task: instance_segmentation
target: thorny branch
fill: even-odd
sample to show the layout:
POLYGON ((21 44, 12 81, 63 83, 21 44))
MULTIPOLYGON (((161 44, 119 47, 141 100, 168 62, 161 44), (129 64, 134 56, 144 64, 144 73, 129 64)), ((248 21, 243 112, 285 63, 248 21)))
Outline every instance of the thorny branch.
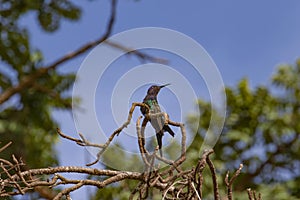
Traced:
MULTIPOLYGON (((212 179, 214 187, 214 194, 215 200, 220 200, 219 191, 215 169, 213 164, 209 157, 214 152, 212 149, 204 151, 195 168, 187 169, 182 169, 181 164, 185 161, 186 151, 186 132, 183 124, 171 121, 168 117, 166 113, 160 113, 157 115, 165 115, 165 123, 171 125, 181 127, 181 150, 180 157, 174 161, 163 158, 157 154, 158 148, 152 153, 148 152, 145 146, 144 130, 150 118, 149 113, 144 119, 141 126, 141 116, 136 120, 136 128, 139 148, 144 165, 144 172, 138 172, 111 170, 72 166, 66 166, 52 167, 37 169, 31 169, 22 171, 23 162, 12 156, 13 162, 0 158, 0 197, 6 197, 23 194, 30 192, 35 188, 42 187, 54 188, 63 185, 68 185, 69 187, 63 189, 55 194, 54 200, 58 200, 63 198, 70 199, 70 193, 84 186, 94 186, 100 189, 117 182, 124 180, 138 180, 139 182, 136 187, 132 192, 129 199, 148 199, 150 188, 155 188, 161 191, 162 199, 197 199, 201 200, 203 197, 202 187, 204 182, 203 177, 204 168, 208 165, 212 175, 212 179), (66 172, 101 177, 101 179, 69 179, 61 175, 66 172), (155 160, 167 163, 167 167, 161 168, 155 160)), ((147 105, 143 103, 133 103, 128 115, 127 121, 120 127, 113 132, 105 144, 94 144, 86 140, 82 134, 79 135, 81 139, 79 139, 68 136, 58 129, 57 131, 60 136, 74 142, 81 146, 92 146, 100 149, 96 161, 88 165, 94 164, 99 161, 103 152, 107 149, 111 142, 130 123, 135 108, 143 106, 149 109, 147 105)), ((227 173, 225 180, 228 191, 228 199, 232 199, 232 184, 241 171, 242 164, 229 181, 229 173, 227 173)), ((261 195, 257 198, 255 192, 248 191, 249 200, 257 199, 261 199, 261 195)), ((0 150, 4 150, 10 145, 6 143, 0 150)))

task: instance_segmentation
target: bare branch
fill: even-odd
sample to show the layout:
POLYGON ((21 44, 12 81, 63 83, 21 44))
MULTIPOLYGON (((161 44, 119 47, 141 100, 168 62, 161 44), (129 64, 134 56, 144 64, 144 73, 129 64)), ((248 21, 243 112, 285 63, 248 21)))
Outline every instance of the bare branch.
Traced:
MULTIPOLYGON (((145 165, 149 167, 151 166, 148 160, 149 156, 150 156, 148 151, 146 150, 144 144, 145 146, 144 131, 144 126, 142 125, 142 128, 140 126, 140 119, 143 117, 139 117, 137 121, 136 125, 138 140, 139 149, 144 163, 147 164, 145 165), (141 129, 142 129, 142 132, 144 133, 141 133, 141 129)), ((144 121, 147 121, 145 124, 145 126, 147 122, 148 122, 148 120, 145 120, 144 119, 143 123, 141 124, 144 124, 144 121)))
POLYGON ((1 163, 1 167, 4 172, 5 172, 8 177, 10 181, 9 185, 10 184, 12 183, 16 188, 17 188, 20 193, 21 194, 25 194, 23 190, 21 188, 19 184, 15 181, 13 179, 9 172, 7 171, 3 164, 4 163, 1 163))
POLYGON ((247 191, 249 200, 262 200, 261 195, 261 193, 258 194, 258 198, 256 195, 256 192, 251 190, 251 188, 248 188, 247 191))
POLYGON ((112 133, 110 137, 109 137, 107 141, 103 146, 102 148, 97 155, 97 159, 93 162, 86 165, 89 166, 96 164, 98 162, 99 162, 101 156, 110 144, 112 140, 113 140, 115 136, 120 134, 121 131, 128 126, 132 118, 132 115, 136 106, 140 106, 146 107, 149 111, 149 108, 147 104, 141 103, 132 103, 132 104, 131 108, 129 112, 127 121, 120 127, 112 133))
POLYGON ((212 179, 214 191, 214 196, 215 200, 219 200, 220 199, 218 186, 216 172, 215 168, 212 162, 209 157, 209 154, 206 158, 206 161, 210 169, 212 175, 212 179))
POLYGON ((200 197, 202 198, 202 192, 203 178, 202 174, 204 169, 206 165, 206 161, 209 155, 213 153, 214 152, 213 149, 208 149, 210 150, 205 149, 200 160, 199 160, 197 165, 195 169, 191 175, 193 176, 193 180, 197 182, 197 190, 200 197), (198 179, 197 177, 198 175, 198 179))
POLYGON ((249 200, 254 200, 253 195, 251 189, 252 188, 248 188, 247 191, 249 200))
POLYGON ((64 196, 69 196, 70 192, 71 192, 78 189, 84 185, 86 184, 86 185, 88 184, 84 181, 80 181, 80 182, 73 186, 65 189, 58 193, 53 200, 59 200, 64 196))
MULTIPOLYGON (((8 177, 4 179, 0 179, 0 188, 1 190, 0 197, 7 197, 20 194, 24 194, 37 188, 46 187, 54 188, 60 185, 72 185, 54 195, 53 199, 70 198, 70 193, 84 186, 94 186, 98 188, 103 188, 110 184, 124 180, 138 180, 139 182, 137 186, 132 192, 129 199, 134 199, 135 194, 139 194, 139 199, 148 199, 149 188, 156 188, 162 191, 162 199, 202 199, 202 192, 199 186, 199 182, 194 176, 198 173, 198 177, 202 177, 203 170, 207 162, 213 175, 213 181, 216 180, 214 167, 209 157, 213 150, 205 150, 195 169, 178 170, 171 165, 161 169, 154 163, 158 149, 156 149, 147 159, 148 164, 145 163, 145 173, 135 172, 111 170, 104 170, 93 168, 71 166, 61 167, 53 167, 21 171, 20 165, 23 165, 22 161, 17 160, 13 155, 13 160, 14 164, 2 159, 0 161, 2 170, 8 177), (88 179, 76 180, 65 178, 62 174, 65 173, 72 173, 83 174, 101 177, 99 180, 88 179), (166 172, 168 172, 167 176, 163 176, 166 172), (5 163, 6 167, 2 164, 5 163)), ((228 175, 227 173, 226 182, 229 188, 242 169, 242 164, 229 181, 228 175)), ((260 194, 257 199, 255 192, 250 193, 248 190, 248 195, 253 197, 253 200, 261 199, 260 194)), ((140 117, 137 122, 137 128, 140 127, 140 117)), ((215 199, 219 199, 217 191, 215 192, 215 199)))
POLYGON ((141 52, 141 51, 133 49, 114 42, 110 40, 105 40, 104 43, 108 44, 110 46, 121 50, 128 53, 128 54, 132 54, 136 56, 142 60, 148 60, 148 61, 157 63, 166 64, 168 63, 168 60, 162 58, 158 58, 141 52))
POLYGON ((7 144, 0 148, 0 152, 1 152, 6 149, 6 148, 12 144, 11 140, 10 142, 7 143, 7 144))
POLYGON ((196 177, 197 173, 202 173, 205 167, 206 163, 207 157, 214 152, 213 149, 208 149, 210 150, 205 149, 207 150, 204 150, 203 154, 200 160, 199 160, 194 173, 194 178, 196 181, 196 177))
POLYGON ((102 148, 104 147, 104 145, 91 143, 85 139, 85 137, 81 134, 79 132, 79 137, 80 135, 81 139, 77 139, 66 135, 58 128, 57 129, 57 133, 62 137, 69 140, 76 142, 76 144, 77 144, 81 146, 89 146, 93 147, 102 148))
POLYGON ((229 180, 229 170, 227 173, 225 177, 225 182, 227 189, 227 194, 228 200, 232 200, 232 185, 234 181, 240 173, 243 167, 243 164, 240 164, 239 169, 234 173, 233 177, 229 180))

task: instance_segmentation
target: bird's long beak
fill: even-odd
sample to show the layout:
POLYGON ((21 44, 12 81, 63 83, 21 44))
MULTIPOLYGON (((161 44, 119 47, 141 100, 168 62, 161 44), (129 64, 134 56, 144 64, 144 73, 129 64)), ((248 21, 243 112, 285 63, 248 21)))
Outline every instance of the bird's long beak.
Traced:
POLYGON ((167 84, 165 84, 158 87, 162 88, 172 84, 169 83, 167 84))

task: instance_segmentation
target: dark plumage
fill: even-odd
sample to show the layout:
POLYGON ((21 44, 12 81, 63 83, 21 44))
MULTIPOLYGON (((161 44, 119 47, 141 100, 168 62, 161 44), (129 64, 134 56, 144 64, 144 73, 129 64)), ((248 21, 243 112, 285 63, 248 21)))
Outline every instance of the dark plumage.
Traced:
MULTIPOLYGON (((162 145, 162 137, 166 131, 172 136, 174 137, 175 134, 167 124, 164 124, 164 117, 162 116, 158 116, 160 117, 150 117, 150 122, 154 129, 155 129, 156 135, 157 140, 160 152, 161 157, 162 155, 162 149, 161 151, 162 145)), ((161 111, 160 107, 157 100, 157 96, 161 88, 162 88, 170 84, 166 84, 164 85, 159 86, 157 85, 153 85, 148 89, 146 97, 143 99, 143 103, 147 104, 149 106, 150 110, 149 112, 152 114, 160 113, 161 111)), ((146 113, 146 109, 145 107, 141 107, 141 111, 144 116, 146 113)))

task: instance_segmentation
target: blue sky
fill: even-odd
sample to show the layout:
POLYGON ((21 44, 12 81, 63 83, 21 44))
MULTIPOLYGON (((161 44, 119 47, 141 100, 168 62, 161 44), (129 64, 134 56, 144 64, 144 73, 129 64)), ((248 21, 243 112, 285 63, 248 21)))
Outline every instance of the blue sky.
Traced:
MULTIPOLYGON (((229 0, 225 1, 207 1, 191 0, 186 2, 170 0, 160 1, 156 0, 150 1, 142 0, 138 1, 128 0, 120 0, 118 4, 117 19, 112 33, 118 33, 132 28, 149 27, 160 27, 172 29, 183 33, 194 39, 204 47, 216 64, 226 85, 233 86, 243 77, 248 77, 253 88, 260 84, 270 85, 270 77, 280 63, 288 63, 293 64, 300 55, 300 11, 300 1, 296 0, 282 1, 284 0, 273 1, 269 0, 261 1, 256 0, 248 1, 229 0)), ((83 14, 80 22, 63 22, 59 31, 53 34, 49 34, 40 30, 32 16, 28 16, 24 24, 31 29, 33 44, 43 51, 46 63, 50 63, 60 56, 77 48, 83 44, 97 38, 103 33, 110 7, 108 1, 95 0, 75 2, 83 7, 83 14)), ((56 146, 59 153, 62 165, 83 165, 92 159, 82 148, 62 139, 56 146)), ((54 116, 60 123, 63 131, 72 136, 77 136, 72 114, 59 111, 55 111, 54 116)), ((60 72, 77 72, 86 55, 60 67, 60 72)), ((138 64, 138 60, 132 56, 120 59, 119 63, 124 62, 130 68, 131 63, 138 64)), ((132 98, 140 98, 145 92, 146 87, 142 87, 132 98)), ((184 64, 183 60, 174 59, 169 62, 178 67, 177 62, 184 64)), ((74 194, 73 199, 83 194, 80 190, 74 194)), ((163 53, 155 52, 155 55, 170 57, 163 53)), ((113 87, 108 82, 103 90, 113 87)), ((202 98, 201 90, 196 94, 202 98)), ((166 92, 161 96, 170 94, 166 92)), ((204 99, 207 94, 203 94, 204 99)), ((97 105, 97 109, 101 108, 97 105)))

